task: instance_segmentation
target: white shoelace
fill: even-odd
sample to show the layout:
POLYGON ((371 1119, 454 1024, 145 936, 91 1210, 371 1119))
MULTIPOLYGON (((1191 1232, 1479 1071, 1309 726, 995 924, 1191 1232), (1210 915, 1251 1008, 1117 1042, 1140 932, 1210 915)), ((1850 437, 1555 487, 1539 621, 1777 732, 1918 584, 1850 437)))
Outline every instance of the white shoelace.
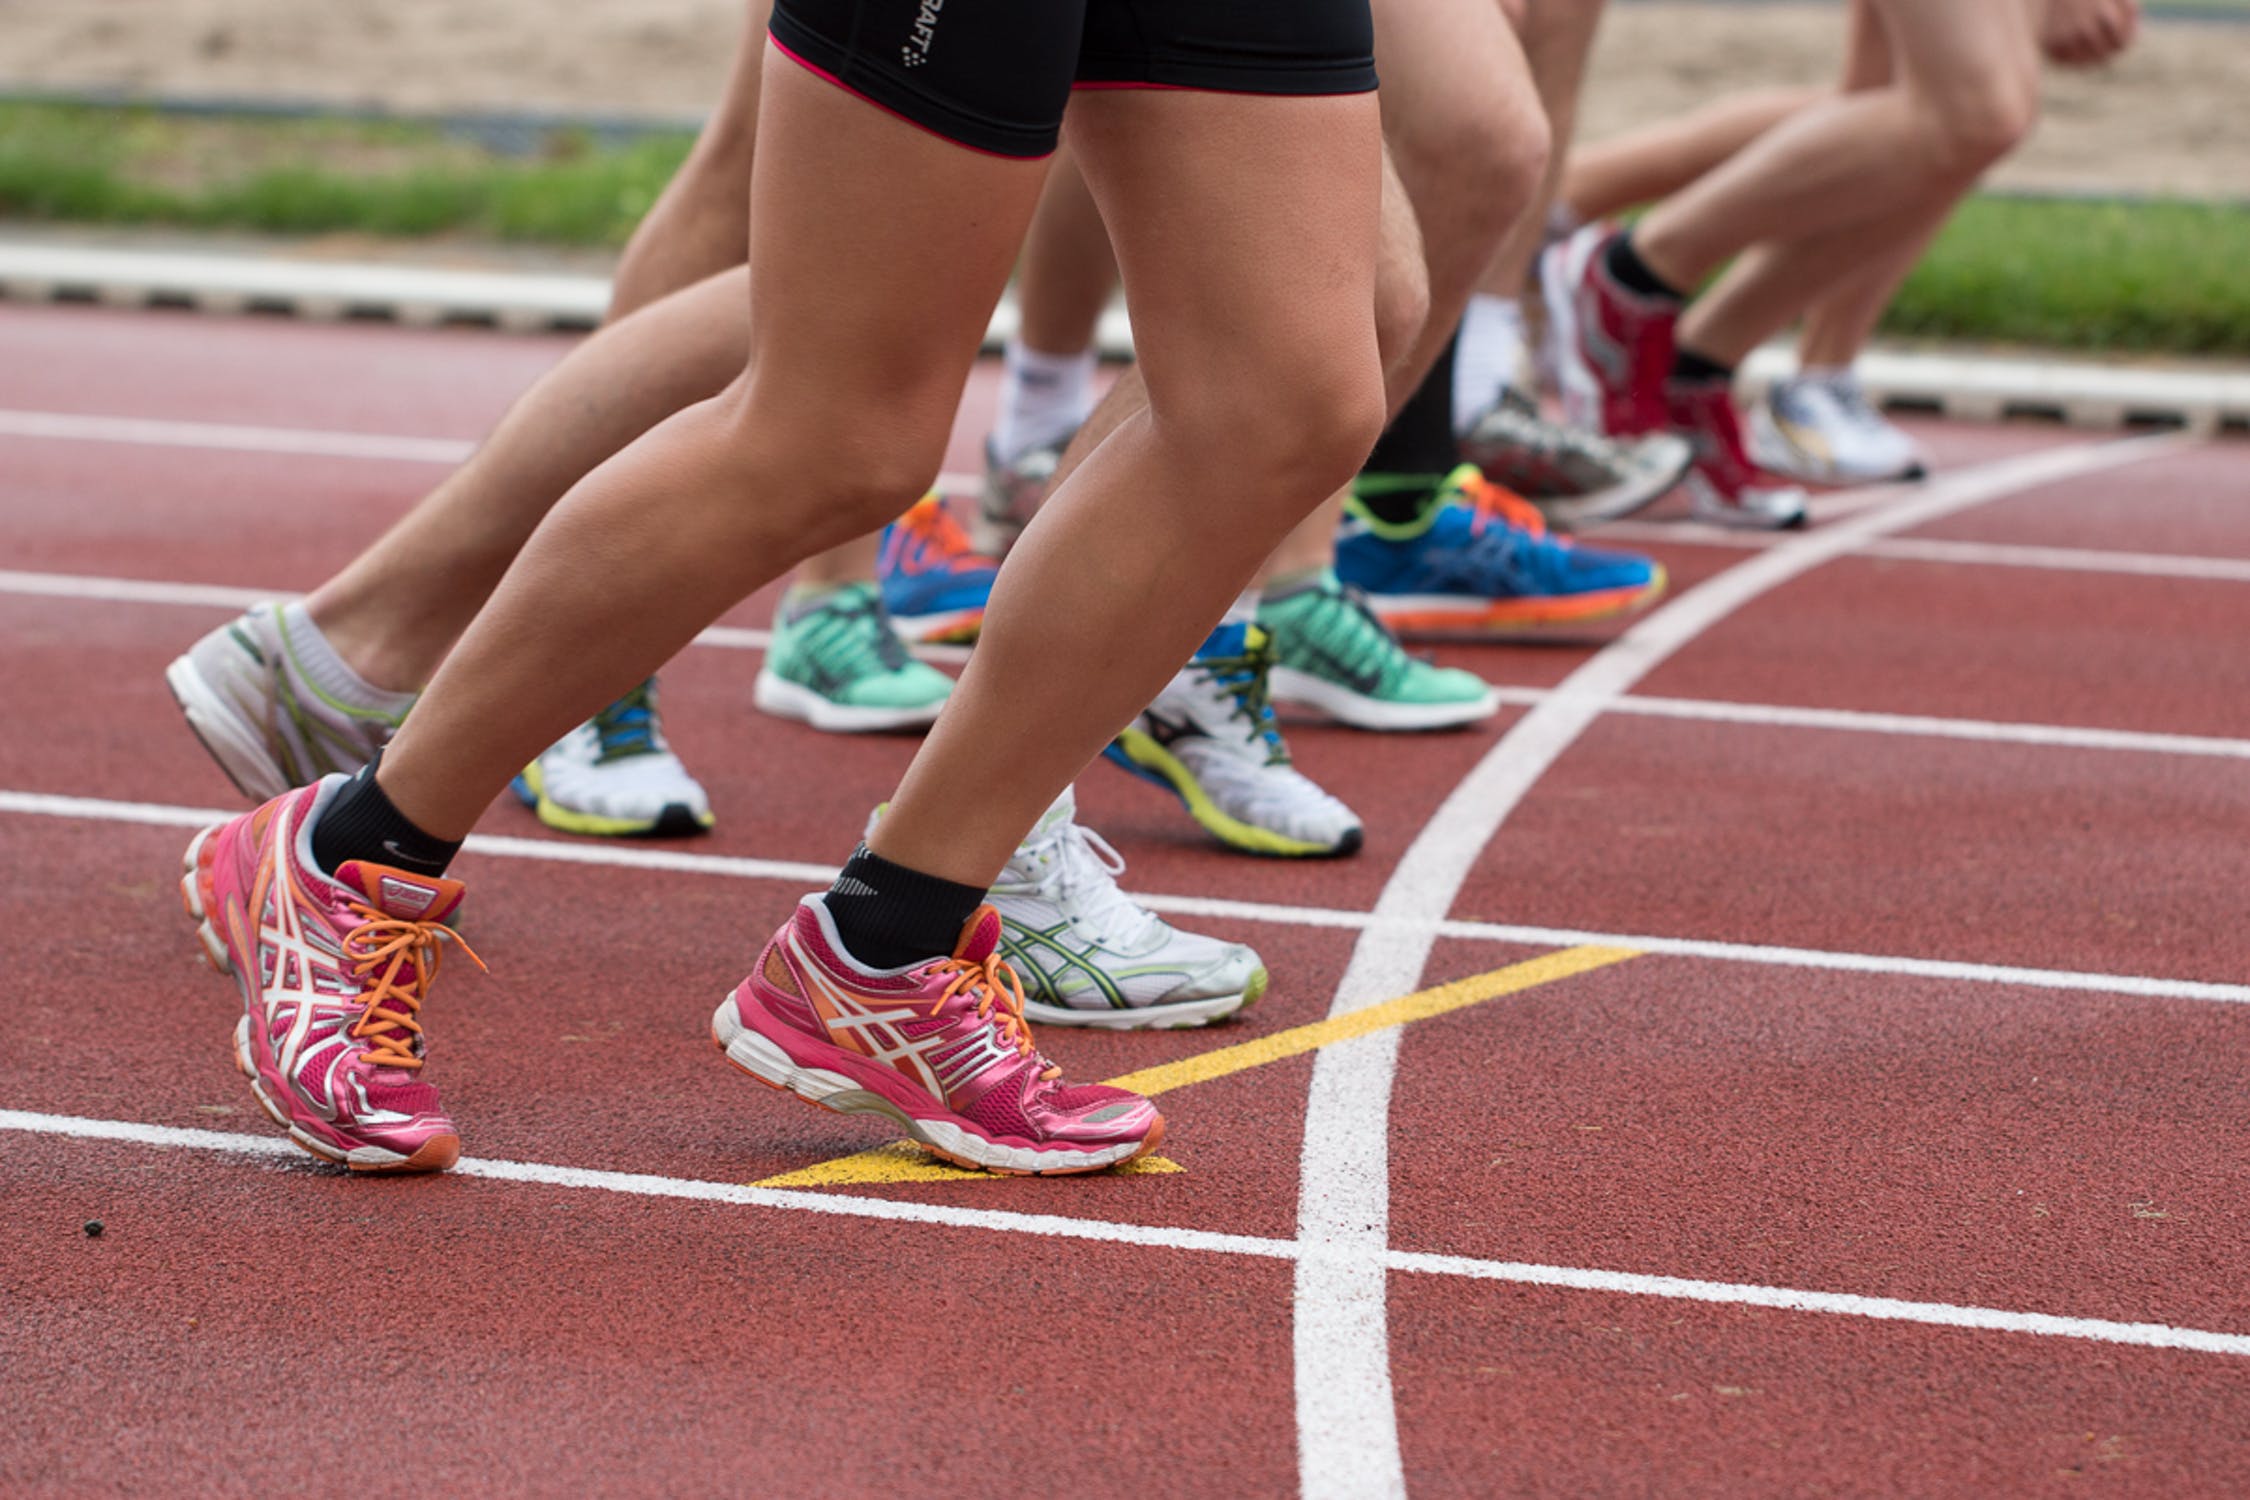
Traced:
POLYGON ((1124 858, 1098 834, 1068 818, 1025 842, 1024 851, 1037 871, 1035 892, 1095 930, 1103 942, 1134 950, 1154 939, 1162 925, 1160 918, 1130 900, 1115 882, 1127 867, 1124 858))

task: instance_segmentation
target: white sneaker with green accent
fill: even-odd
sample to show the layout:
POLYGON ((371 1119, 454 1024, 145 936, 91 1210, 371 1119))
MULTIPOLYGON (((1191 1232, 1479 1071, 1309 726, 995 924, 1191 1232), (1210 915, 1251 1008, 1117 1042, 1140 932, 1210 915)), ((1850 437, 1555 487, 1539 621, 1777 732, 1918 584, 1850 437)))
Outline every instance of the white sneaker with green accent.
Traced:
MULTIPOLYGON (((1001 950, 1023 984, 1026 1018, 1044 1024, 1113 1030, 1172 1029, 1202 1026, 1253 1006, 1268 987, 1268 972, 1250 947, 1180 930, 1134 902, 1116 885, 1126 863, 1107 841, 1075 821, 1074 789, 1067 788, 1012 854, 988 898, 1003 920, 1001 950)), ((885 809, 879 807, 867 823, 870 836, 885 809)))
POLYGON ((705 790, 686 770, 665 739, 656 705, 656 681, 653 677, 582 725, 541 755, 513 783, 513 791, 548 826, 567 833, 611 837, 669 837, 695 835, 711 829, 714 821, 705 790))
POLYGON ((1273 651, 1267 632, 1255 625, 1223 622, 1151 705, 1103 752, 1116 764, 1174 793, 1199 824, 1229 846, 1245 852, 1279 857, 1323 857, 1355 853, 1364 841, 1360 821, 1353 812, 1294 767, 1268 700, 1273 651))
POLYGON ((256 605, 234 621, 209 633, 167 667, 166 680, 191 729, 241 793, 261 803, 335 772, 351 773, 369 761, 397 730, 417 695, 375 689, 357 677, 312 624, 301 605, 275 602, 256 605))

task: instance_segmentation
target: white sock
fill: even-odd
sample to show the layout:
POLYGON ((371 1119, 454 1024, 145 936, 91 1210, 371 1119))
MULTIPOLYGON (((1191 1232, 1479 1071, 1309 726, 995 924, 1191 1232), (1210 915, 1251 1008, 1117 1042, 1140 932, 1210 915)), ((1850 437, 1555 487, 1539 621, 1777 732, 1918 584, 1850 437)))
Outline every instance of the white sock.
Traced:
POLYGON ((280 622, 292 666, 306 681, 332 697, 356 707, 390 713, 401 712, 413 703, 418 693, 388 691, 369 684, 345 662, 310 617, 303 600, 294 600, 280 607, 280 622))
POLYGON ((1460 325, 1454 358, 1453 421, 1457 434, 1466 434, 1480 416, 1498 402, 1502 390, 1522 383, 1527 334, 1523 310, 1518 300, 1479 293, 1472 296, 1460 325))
POLYGON ((998 461, 1009 464, 1032 449, 1067 440, 1092 412, 1097 350, 1090 348, 1078 354, 1050 354, 1028 348, 1019 338, 1010 338, 1005 347, 1003 372, 991 444, 998 461))

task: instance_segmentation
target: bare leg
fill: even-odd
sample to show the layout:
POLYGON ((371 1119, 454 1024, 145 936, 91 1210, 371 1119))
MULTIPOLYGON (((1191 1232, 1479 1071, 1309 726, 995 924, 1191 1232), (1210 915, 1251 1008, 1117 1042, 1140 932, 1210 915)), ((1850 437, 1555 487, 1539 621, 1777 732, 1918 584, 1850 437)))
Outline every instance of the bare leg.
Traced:
MULTIPOLYGON (((1817 106, 1771 132, 1689 191, 1652 212, 1634 238, 1651 267, 1670 280, 1679 263, 1662 264, 1650 251, 1658 217, 1765 154, 1772 145, 1830 111, 1903 109, 1925 147, 1934 130, 1952 144, 1920 153, 1947 168, 1901 183, 1894 163, 1875 172, 1884 185, 1883 215, 1837 214, 1808 234, 1802 225, 1746 253, 1682 316, 1678 345, 1726 365, 1738 364, 1759 343, 1798 317, 1817 295, 1873 261, 1895 268, 1899 257, 1914 254, 1979 173, 2027 131, 2039 83, 2034 1, 2010 0, 1981 8, 1931 7, 1932 0, 1875 0, 1899 82, 1849 94, 1835 104, 1817 106)), ((1709 200, 1723 202, 1731 187, 1709 200)))
POLYGON ((1023 321, 1018 334, 1027 347, 1048 354, 1076 354, 1093 346, 1099 319, 1116 287, 1117 271, 1108 231, 1092 195, 1067 148, 1058 154, 1025 245, 1015 284, 1023 321))
POLYGON ((1729 95, 1681 117, 1652 124, 1600 142, 1569 149, 1558 196, 1578 221, 1591 222, 1615 217, 1634 207, 1668 198, 1730 158, 1770 129, 1826 96, 1822 89, 1777 87, 1729 95))
MULTIPOLYGON (((683 409, 580 481, 544 521, 442 668, 383 762, 380 783, 397 809, 435 838, 460 838, 517 769, 603 702, 653 670, 729 606, 813 551, 873 529, 936 474, 961 387, 1035 201, 1045 167, 966 152, 861 103, 768 50, 752 193, 748 370, 720 396, 683 409), (874 436, 858 415, 871 409, 887 414, 874 436)), ((994 874, 1045 801, 1004 836, 981 882, 994 874)))
POLYGON ((1216 94, 1123 91, 1083 95, 1073 103, 1072 145, 1116 238, 1150 404, 1117 424, 1055 493, 1011 555, 992 597, 978 651, 870 843, 882 858, 966 885, 988 885, 1020 837, 1067 782, 1159 691, 1310 502, 1345 480, 1373 441, 1383 411, 1374 322, 1380 135, 1373 97, 1252 99, 1216 94), (1223 503, 1214 503, 1208 479, 1216 456, 1229 458, 1223 503), (1172 607, 1152 614, 1144 600, 1158 578, 1172 607), (1037 734, 1007 734, 1001 726, 1027 723, 1037 734))
POLYGON ((1949 0, 1876 0, 1898 65, 1898 84, 1817 103, 1759 137, 1741 152, 1650 212, 1635 231, 1634 244, 1651 271, 1675 287, 1691 287, 1748 246, 1764 241, 1803 240, 1804 249, 1767 258, 1766 276, 1798 275, 1809 297, 1840 264, 1835 251, 1813 247, 1831 234, 1925 210, 1930 203, 1956 195, 2023 137, 2037 106, 2036 38, 2025 0, 1964 7, 1949 0))
POLYGON ((1530 0, 1521 35, 1528 69, 1546 118, 1550 142, 1547 167, 1533 198, 1507 234, 1478 288, 1489 295, 1518 298, 1525 288, 1533 262, 1544 243, 1548 210, 1574 157, 1569 149, 1588 56, 1603 12, 1603 0, 1530 0))

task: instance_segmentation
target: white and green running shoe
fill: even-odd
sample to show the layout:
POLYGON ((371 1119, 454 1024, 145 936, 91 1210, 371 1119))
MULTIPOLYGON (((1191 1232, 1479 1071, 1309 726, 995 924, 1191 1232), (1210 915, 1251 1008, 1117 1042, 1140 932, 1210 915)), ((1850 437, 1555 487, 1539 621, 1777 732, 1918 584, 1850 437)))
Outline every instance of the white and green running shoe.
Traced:
POLYGON ((334 772, 353 773, 373 757, 398 729, 417 695, 372 688, 346 665, 313 624, 301 604, 275 602, 256 605, 234 621, 207 634, 166 668, 166 681, 193 732, 239 790, 260 804, 334 772))
POLYGON ((847 584, 791 605, 786 601, 775 622, 772 642, 754 687, 754 701, 761 710, 826 731, 852 733, 924 727, 934 722, 952 690, 952 681, 944 672, 910 657, 891 626, 875 583, 847 584))
POLYGON ((1074 794, 1067 788, 1011 857, 989 897, 1003 919, 1001 951, 1025 985, 1025 1016, 1038 1023, 1116 1030, 1165 1029, 1201 1026, 1254 1005, 1267 988, 1268 972, 1250 947, 1179 930, 1129 899, 1115 882, 1126 866, 1112 846, 1075 821, 1074 794))
POLYGON ((1360 821, 1351 810, 1294 768, 1267 698, 1273 654, 1266 632, 1260 626, 1223 622, 1151 705, 1103 752, 1114 763, 1174 793, 1200 825, 1229 846, 1245 852, 1279 857, 1322 857, 1355 853, 1364 841, 1360 821))
MULTIPOLYGON (((1171 1029, 1201 1026, 1254 1006, 1268 987, 1268 973, 1254 949, 1177 929, 1125 896, 1116 883, 1125 861, 1106 840, 1076 822, 1074 790, 1067 787, 1011 856, 988 897, 1003 919, 1001 951, 1023 984, 1026 1018, 1044 1024, 1113 1030, 1171 1029)), ((870 837, 886 808, 878 806, 867 825, 870 837)))
POLYGON ((708 832, 714 821, 705 790, 687 771, 663 735, 656 704, 656 681, 653 677, 572 732, 540 756, 512 783, 515 794, 548 826, 562 832, 603 837, 676 837, 708 832))
POLYGON ((1463 726, 1485 720, 1498 711, 1498 695, 1484 679, 1464 670, 1439 667, 1408 654, 1357 591, 1340 583, 1330 569, 1299 585, 1265 595, 1258 612, 1259 623, 1273 638, 1275 655, 1270 688, 1275 701, 1309 707, 1353 728, 1381 731, 1428 730, 1463 726))

